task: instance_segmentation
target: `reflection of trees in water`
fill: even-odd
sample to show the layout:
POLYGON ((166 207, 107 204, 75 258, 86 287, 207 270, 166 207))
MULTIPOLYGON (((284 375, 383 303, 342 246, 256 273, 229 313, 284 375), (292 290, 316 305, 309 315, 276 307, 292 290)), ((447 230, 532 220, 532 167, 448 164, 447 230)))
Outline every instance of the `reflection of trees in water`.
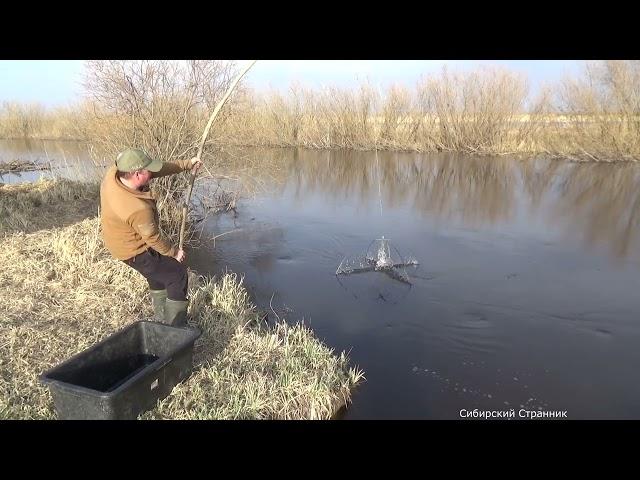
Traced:
POLYGON ((26 139, 6 139, 0 140, 0 163, 9 162, 32 162, 48 166, 47 173, 41 176, 51 178, 65 178, 80 181, 100 181, 105 170, 100 164, 96 165, 90 158, 90 145, 77 141, 26 139))
MULTIPOLYGON (((292 151, 275 148, 252 148, 229 147, 215 153, 215 166, 210 172, 213 181, 218 183, 223 188, 243 196, 251 196, 261 193, 272 191, 281 191, 285 186, 284 182, 288 167, 291 161, 292 151)), ((207 175, 207 169, 201 174, 201 177, 207 175)))
POLYGON ((552 218, 556 221, 561 221, 569 228, 579 231, 590 245, 598 243, 607 244, 618 257, 625 257, 631 253, 632 248, 637 241, 637 234, 640 227, 640 169, 637 165, 587 164, 573 164, 566 175, 561 178, 558 185, 558 197, 551 212, 552 218))
POLYGON ((509 219, 514 211, 515 201, 515 187, 518 181, 516 163, 503 158, 472 158, 455 155, 439 155, 432 158, 427 162, 418 162, 419 168, 414 171, 418 174, 412 178, 408 176, 403 180, 409 189, 412 182, 415 183, 412 193, 415 206, 424 211, 446 218, 459 218, 467 225, 490 224, 509 219))
POLYGON ((427 155, 385 152, 372 152, 288 150, 271 150, 266 153, 256 153, 254 165, 269 165, 270 175, 285 180, 297 200, 304 201, 307 194, 318 192, 335 201, 344 200, 377 209, 379 187, 384 209, 410 204, 419 212, 440 218, 457 219, 470 226, 489 225, 511 220, 516 211, 516 205, 521 197, 528 214, 538 209, 547 222, 559 222, 570 234, 585 238, 589 244, 601 243, 609 245, 614 253, 622 257, 628 255, 634 246, 640 226, 640 167, 632 164, 586 164, 544 159, 518 160, 502 157, 474 157, 452 154, 427 155))
POLYGON ((72 157, 79 156, 85 159, 88 157, 87 144, 81 142, 75 141, 45 140, 26 138, 20 138, 16 139, 4 139, 0 140, 0 149, 4 152, 10 153, 16 156, 27 155, 34 153, 41 154, 44 150, 44 148, 48 149, 51 153, 56 152, 62 155, 62 153, 72 157))
POLYGON ((519 165, 524 193, 529 202, 530 210, 535 210, 539 208, 553 187, 555 181, 566 172, 567 163, 565 162, 547 159, 532 159, 534 160, 522 161, 519 165))
POLYGON ((303 199, 308 192, 320 191, 335 200, 343 199, 353 201, 354 197, 364 205, 368 204, 373 195, 378 195, 378 181, 375 158, 371 153, 339 151, 327 151, 325 152, 306 152, 292 162, 289 175, 289 185, 293 186, 295 199, 303 199))
POLYGON ((466 223, 490 223, 508 219, 512 212, 514 201, 514 185, 517 180, 516 163, 500 158, 471 158, 452 155, 425 156, 387 152, 370 153, 333 151, 321 153, 311 152, 304 154, 303 158, 291 164, 289 180, 294 186, 297 198, 301 198, 306 192, 321 191, 334 199, 347 198, 356 198, 364 205, 381 195, 384 208, 410 203, 420 211, 442 217, 459 217, 466 223))
POLYGON ((632 164, 596 164, 574 163, 551 160, 537 160, 521 162, 521 172, 524 192, 531 208, 535 209, 545 203, 544 214, 546 221, 558 224, 571 235, 577 235, 585 239, 588 245, 604 244, 610 248, 611 252, 621 258, 630 254, 637 239, 637 234, 640 229, 640 167, 632 164))

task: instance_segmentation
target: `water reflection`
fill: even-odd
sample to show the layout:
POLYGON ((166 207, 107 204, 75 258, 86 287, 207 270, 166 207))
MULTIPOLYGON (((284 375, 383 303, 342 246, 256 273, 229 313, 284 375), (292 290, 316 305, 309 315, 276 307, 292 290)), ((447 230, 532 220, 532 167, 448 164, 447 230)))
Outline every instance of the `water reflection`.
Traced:
POLYGON ((472 158, 455 155, 428 156, 385 152, 307 152, 300 158, 291 158, 285 169, 290 172, 288 180, 296 199, 302 200, 309 192, 319 192, 336 199, 355 199, 363 205, 370 204, 372 199, 380 197, 382 207, 391 209, 408 204, 420 212, 445 218, 457 218, 470 225, 508 220, 513 213, 518 177, 518 164, 507 158, 472 158))
MULTIPOLYGON (((361 209, 375 208, 386 214, 398 208, 410 208, 415 213, 457 223, 467 228, 491 227, 511 223, 541 221, 542 228, 554 228, 577 243, 590 247, 603 246, 619 259, 633 256, 638 250, 638 231, 640 227, 640 167, 634 164, 584 164, 544 159, 520 160, 507 157, 475 157, 453 154, 420 154, 385 152, 320 151, 296 149, 257 149, 235 148, 222 150, 217 159, 219 166, 213 173, 229 183, 234 190, 239 187, 245 197, 268 192, 279 194, 287 191, 295 202, 304 203, 312 193, 337 203, 346 202, 361 209)), ((19 160, 51 163, 55 167, 50 174, 46 172, 4 176, 3 182, 29 181, 44 175, 89 180, 102 177, 103 168, 95 166, 90 158, 88 146, 77 141, 0 140, 0 162, 19 160)))
POLYGON ((55 161, 60 160, 90 162, 89 151, 88 145, 76 141, 44 140, 26 139, 10 139, 0 140, 0 162, 8 162, 16 160, 21 161, 32 161, 45 163, 50 159, 55 161))
POLYGON ((551 212, 551 218, 557 222, 562 222, 581 234, 588 245, 593 246, 600 244, 606 245, 612 253, 622 259, 638 251, 638 231, 640 227, 640 169, 635 165, 574 165, 558 181, 557 205, 551 212))
POLYGON ((348 200, 362 208, 379 208, 387 212, 397 208, 411 208, 417 213, 448 221, 455 221, 468 228, 493 226, 519 221, 525 224, 536 215, 545 224, 558 230, 574 240, 587 246, 603 245, 614 255, 623 258, 637 252, 640 223, 640 167, 633 164, 582 164, 543 159, 518 160, 506 157, 473 157, 451 154, 425 155, 383 152, 308 151, 284 150, 272 162, 278 163, 280 172, 289 172, 279 189, 289 188, 296 202, 305 202, 309 194, 318 194, 337 202, 348 200))
POLYGON ((13 139, 9 140, 0 140, 0 162, 5 163, 14 161, 23 162, 32 162, 47 165, 50 169, 36 172, 16 173, 5 175, 2 181, 12 183, 34 181, 40 178, 65 178, 82 181, 98 181, 103 176, 104 166, 96 165, 91 158, 89 145, 75 141, 20 139, 13 139))

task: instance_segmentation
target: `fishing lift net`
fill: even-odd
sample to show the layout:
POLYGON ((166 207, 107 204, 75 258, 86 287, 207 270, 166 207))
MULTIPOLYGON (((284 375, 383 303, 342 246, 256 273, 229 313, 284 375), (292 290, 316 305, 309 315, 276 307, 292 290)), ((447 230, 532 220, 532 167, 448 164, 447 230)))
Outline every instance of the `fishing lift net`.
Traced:
POLYGON ((383 273, 389 276, 393 279, 410 285, 411 283, 406 268, 412 266, 418 266, 417 260, 411 257, 404 258, 397 249, 383 236, 371 242, 364 255, 360 255, 352 258, 346 257, 342 260, 336 271, 336 275, 347 275, 374 271, 383 273))

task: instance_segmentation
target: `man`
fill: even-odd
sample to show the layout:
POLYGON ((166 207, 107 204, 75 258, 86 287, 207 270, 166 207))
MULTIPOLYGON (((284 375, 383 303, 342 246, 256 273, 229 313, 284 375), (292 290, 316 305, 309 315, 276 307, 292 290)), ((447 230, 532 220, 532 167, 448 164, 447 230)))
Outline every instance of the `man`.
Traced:
POLYGON ((173 245, 166 239, 161 236, 158 225, 158 214, 155 200, 147 187, 151 179, 178 173, 191 169, 195 172, 201 167, 201 161, 197 158, 170 163, 151 158, 141 149, 128 149, 119 154, 114 165, 107 172, 102 182, 100 191, 101 203, 101 223, 105 246, 114 257, 122 261, 142 274, 148 281, 156 320, 168 324, 177 326, 186 325, 188 274, 183 262, 185 257, 184 251, 173 245))

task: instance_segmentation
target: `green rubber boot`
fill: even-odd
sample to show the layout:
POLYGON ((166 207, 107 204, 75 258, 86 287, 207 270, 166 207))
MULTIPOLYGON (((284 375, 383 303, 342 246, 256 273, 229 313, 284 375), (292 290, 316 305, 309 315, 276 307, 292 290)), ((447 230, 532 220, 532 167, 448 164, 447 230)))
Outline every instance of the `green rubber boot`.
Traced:
POLYGON ((179 301, 168 299, 166 301, 164 312, 165 316, 164 317, 165 320, 164 323, 174 326, 182 327, 187 325, 187 308, 189 303, 188 300, 184 301, 179 301))
POLYGON ((150 290, 154 313, 153 321, 164 323, 165 321, 165 305, 167 297, 167 289, 161 290, 150 290))

